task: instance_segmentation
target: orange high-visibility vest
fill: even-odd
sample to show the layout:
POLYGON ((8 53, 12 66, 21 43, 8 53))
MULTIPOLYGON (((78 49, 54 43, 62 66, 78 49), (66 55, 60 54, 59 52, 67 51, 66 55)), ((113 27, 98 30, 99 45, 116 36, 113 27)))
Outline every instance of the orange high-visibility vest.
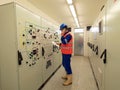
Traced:
MULTIPOLYGON (((73 39, 71 37, 71 39, 67 44, 63 44, 62 42, 61 46, 61 50, 62 54, 72 54, 73 50, 72 49, 73 43, 73 39)), ((68 33, 63 37, 65 37, 69 34, 72 36, 70 33, 68 33)))

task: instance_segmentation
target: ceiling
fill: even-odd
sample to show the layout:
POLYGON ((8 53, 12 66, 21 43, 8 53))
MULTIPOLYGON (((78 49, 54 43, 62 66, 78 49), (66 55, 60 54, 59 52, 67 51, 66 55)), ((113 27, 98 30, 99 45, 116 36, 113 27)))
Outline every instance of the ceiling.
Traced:
MULTIPOLYGON (((68 5, 66 1, 67 0, 27 0, 42 11, 46 14, 52 18, 60 24, 61 23, 65 23, 72 27, 76 27, 76 25, 73 18, 68 5)), ((107 0, 73 0, 73 3, 75 7, 79 22, 80 26, 82 27, 90 25, 92 25, 99 14, 100 12, 101 7, 105 4, 107 0)))

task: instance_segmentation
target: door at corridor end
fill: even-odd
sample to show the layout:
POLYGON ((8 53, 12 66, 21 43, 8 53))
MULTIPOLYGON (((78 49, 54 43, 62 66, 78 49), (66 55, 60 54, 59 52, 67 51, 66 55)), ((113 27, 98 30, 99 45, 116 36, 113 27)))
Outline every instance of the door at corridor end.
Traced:
POLYGON ((75 29, 74 36, 74 55, 77 56, 83 56, 84 54, 84 34, 83 29, 75 29))

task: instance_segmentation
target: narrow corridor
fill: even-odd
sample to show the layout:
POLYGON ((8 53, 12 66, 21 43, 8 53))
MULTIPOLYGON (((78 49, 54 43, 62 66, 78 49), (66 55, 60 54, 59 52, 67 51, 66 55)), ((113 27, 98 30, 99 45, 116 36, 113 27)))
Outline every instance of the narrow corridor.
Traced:
POLYGON ((73 56, 72 58, 72 62, 73 78, 73 84, 69 86, 64 86, 61 84, 65 81, 61 79, 61 76, 64 75, 65 71, 64 73, 64 70, 62 66, 55 74, 48 82, 43 88, 42 90, 98 90, 96 85, 92 71, 90 65, 88 58, 80 56, 73 56))

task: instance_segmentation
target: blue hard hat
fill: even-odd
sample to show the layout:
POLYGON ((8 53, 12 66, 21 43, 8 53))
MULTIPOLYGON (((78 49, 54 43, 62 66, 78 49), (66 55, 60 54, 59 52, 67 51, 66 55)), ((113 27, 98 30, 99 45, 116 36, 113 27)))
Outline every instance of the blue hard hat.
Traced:
POLYGON ((63 28, 67 28, 67 25, 63 23, 63 24, 60 25, 60 30, 65 29, 63 28))

